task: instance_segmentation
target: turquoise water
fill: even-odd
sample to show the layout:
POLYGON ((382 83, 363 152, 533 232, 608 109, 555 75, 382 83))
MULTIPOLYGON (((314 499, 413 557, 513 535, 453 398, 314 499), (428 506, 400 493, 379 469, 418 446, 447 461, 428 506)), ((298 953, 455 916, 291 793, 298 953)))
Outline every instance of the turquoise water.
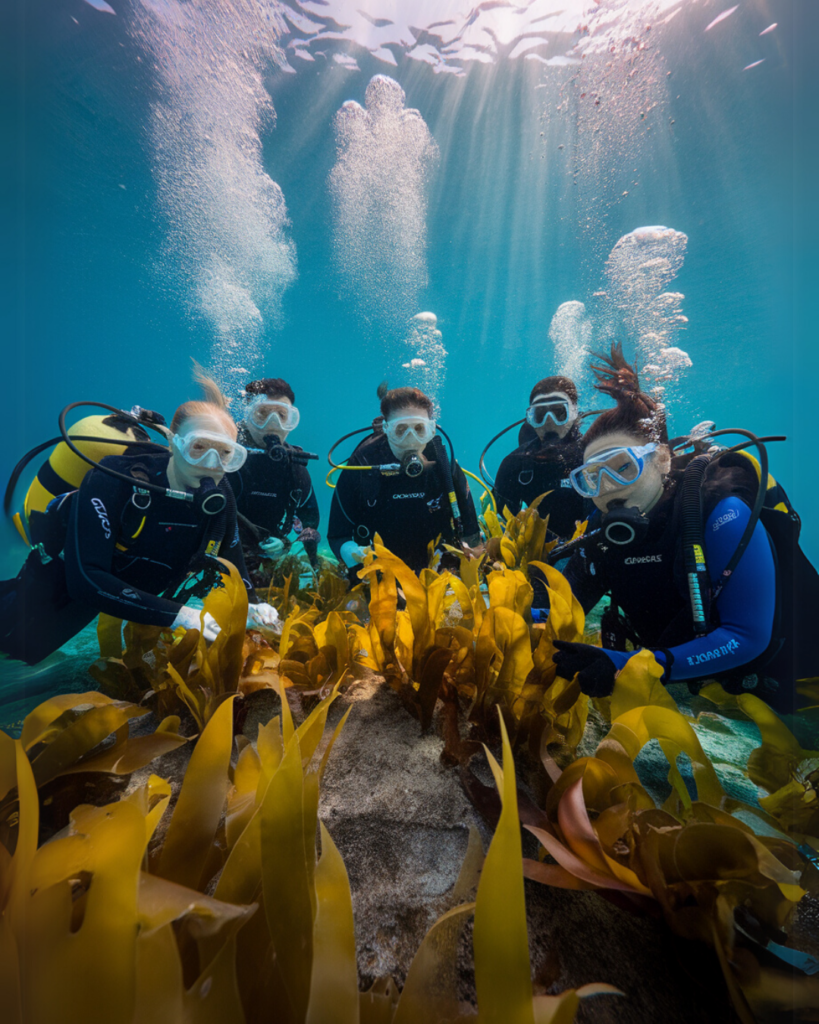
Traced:
MULTIPOLYGON (((0 12, 3 264, 0 268, 0 319, 5 353, 0 474, 4 480, 24 450, 56 433, 57 412, 68 402, 85 399, 159 409, 167 416, 195 391, 189 381, 191 355, 216 371, 230 390, 259 375, 290 380, 302 418, 293 440, 323 456, 311 466, 326 522, 325 454, 336 437, 372 420, 379 381, 431 385, 461 463, 472 470, 487 439, 523 413, 532 383, 577 359, 616 336, 646 364, 646 323, 612 297, 635 282, 606 276, 606 262, 618 240, 644 225, 663 225, 688 238, 662 288, 679 296, 667 343, 686 352, 692 363, 665 383, 672 433, 682 433, 703 419, 789 437, 772 451, 772 468, 803 517, 803 547, 819 562, 819 493, 811 435, 818 348, 809 303, 817 262, 809 165, 816 147, 816 120, 807 73, 817 11, 808 0, 747 1, 715 25, 723 1, 532 4, 464 13, 453 3, 419 3, 405 25, 391 3, 347 4, 112 2, 114 14, 78 0, 15 0, 0 12), (350 114, 343 160, 333 118, 348 99, 362 106, 373 75, 390 75, 418 116, 371 108, 350 114), (552 317, 570 300, 586 305, 584 324, 566 336, 552 317), (411 316, 434 312, 440 340, 425 326, 413 333, 411 316)), ((0 527, 0 568, 7 577, 21 564, 25 550, 7 523, 0 527)), ((581 405, 596 404, 587 375, 581 378, 581 405)), ((488 462, 493 469, 506 450, 500 445, 488 462)))

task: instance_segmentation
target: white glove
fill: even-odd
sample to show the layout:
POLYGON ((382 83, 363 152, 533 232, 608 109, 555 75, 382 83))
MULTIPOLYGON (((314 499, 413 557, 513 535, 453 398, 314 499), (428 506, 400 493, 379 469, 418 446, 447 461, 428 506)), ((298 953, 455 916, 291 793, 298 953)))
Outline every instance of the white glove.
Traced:
POLYGON ((199 610, 183 606, 178 613, 170 628, 175 629, 181 626, 187 630, 194 629, 200 630, 206 641, 212 642, 220 631, 220 627, 209 613, 204 613, 204 624, 202 620, 203 616, 199 610))
POLYGON ((365 549, 353 541, 347 541, 341 546, 340 551, 342 559, 347 566, 351 568, 357 564, 363 563, 365 555, 365 549))
POLYGON ((285 544, 281 539, 272 536, 259 543, 259 547, 265 556, 274 560, 279 558, 285 549, 285 544))
POLYGON ((279 619, 278 613, 274 607, 267 603, 260 603, 248 605, 247 628, 254 628, 261 627, 270 628, 275 626, 279 619))

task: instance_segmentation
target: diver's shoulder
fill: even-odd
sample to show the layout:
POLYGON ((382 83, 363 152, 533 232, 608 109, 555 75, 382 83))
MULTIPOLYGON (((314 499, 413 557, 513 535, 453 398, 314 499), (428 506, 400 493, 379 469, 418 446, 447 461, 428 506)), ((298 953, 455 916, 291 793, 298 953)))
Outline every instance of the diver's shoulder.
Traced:
POLYGON ((357 446, 351 456, 345 460, 346 464, 355 465, 364 465, 379 464, 386 461, 395 461, 385 434, 381 433, 369 436, 357 446))
POLYGON ((141 450, 135 446, 128 454, 105 456, 96 464, 104 469, 111 469, 129 475, 135 470, 150 471, 155 470, 164 470, 170 458, 170 452, 157 452, 147 449, 141 450))

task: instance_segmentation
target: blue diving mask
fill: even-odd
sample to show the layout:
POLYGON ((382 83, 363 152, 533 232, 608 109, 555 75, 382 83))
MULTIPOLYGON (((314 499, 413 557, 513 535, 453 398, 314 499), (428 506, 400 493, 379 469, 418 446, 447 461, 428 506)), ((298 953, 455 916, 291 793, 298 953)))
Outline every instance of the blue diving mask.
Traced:
POLYGON ((573 470, 570 475, 571 484, 582 497, 593 498, 600 494, 604 475, 619 488, 632 484, 640 478, 645 467, 648 456, 658 448, 654 442, 642 446, 609 448, 598 453, 581 466, 573 470))

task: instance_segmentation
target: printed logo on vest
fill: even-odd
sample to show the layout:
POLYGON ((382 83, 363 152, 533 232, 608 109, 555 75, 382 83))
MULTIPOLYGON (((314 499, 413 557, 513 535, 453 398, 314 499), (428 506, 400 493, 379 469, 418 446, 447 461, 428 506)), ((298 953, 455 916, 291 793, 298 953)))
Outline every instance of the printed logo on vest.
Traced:
POLYGON ((624 565, 635 565, 651 563, 661 563, 663 559, 663 555, 658 554, 656 555, 634 556, 624 559, 624 565))
POLYGON ((425 492, 414 492, 412 493, 398 493, 393 495, 393 498, 397 500, 400 499, 416 499, 425 497, 425 492))
POLYGON ((727 523, 739 518, 738 510, 732 509, 727 512, 716 519, 712 525, 712 531, 716 532, 720 528, 727 523))
POLYGON ((105 538, 110 539, 112 535, 107 511, 101 499, 92 496, 91 502, 100 520, 103 530, 105 538))

